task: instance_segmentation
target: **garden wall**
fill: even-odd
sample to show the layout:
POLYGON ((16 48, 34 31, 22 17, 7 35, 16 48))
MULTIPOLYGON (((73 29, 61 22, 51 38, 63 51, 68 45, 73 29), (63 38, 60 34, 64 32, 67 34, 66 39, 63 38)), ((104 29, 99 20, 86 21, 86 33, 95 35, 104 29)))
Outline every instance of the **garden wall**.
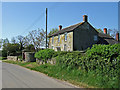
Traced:
POLYGON ((17 61, 18 59, 18 57, 16 56, 7 56, 7 59, 10 60, 17 61))

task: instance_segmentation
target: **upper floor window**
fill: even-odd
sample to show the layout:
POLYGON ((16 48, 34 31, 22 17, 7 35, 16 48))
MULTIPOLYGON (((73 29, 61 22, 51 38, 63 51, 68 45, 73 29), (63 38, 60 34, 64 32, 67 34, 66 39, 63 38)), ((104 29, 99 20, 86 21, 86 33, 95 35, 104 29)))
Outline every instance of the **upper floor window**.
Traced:
POLYGON ((52 38, 52 45, 54 42, 54 35, 52 38))
POLYGON ((67 32, 63 35, 65 35, 65 41, 67 41, 67 32))
POLYGON ((60 35, 58 33, 58 42, 60 42, 60 35))
POLYGON ((97 35, 94 35, 94 41, 97 41, 98 39, 97 35))

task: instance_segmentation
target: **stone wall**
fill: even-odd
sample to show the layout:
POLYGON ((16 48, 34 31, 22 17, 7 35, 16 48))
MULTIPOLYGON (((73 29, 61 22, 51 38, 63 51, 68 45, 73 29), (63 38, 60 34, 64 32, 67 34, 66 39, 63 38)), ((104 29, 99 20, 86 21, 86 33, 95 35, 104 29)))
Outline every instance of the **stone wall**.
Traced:
POLYGON ((18 59, 18 57, 16 56, 7 56, 7 59, 10 60, 17 61, 18 59))
POLYGON ((42 60, 36 59, 36 63, 39 64, 46 64, 44 63, 56 64, 56 60, 57 59, 54 58, 46 60, 46 62, 42 60))
POLYGON ((57 50, 57 48, 60 47, 60 51, 64 51, 65 46, 64 48, 65 44, 67 48, 67 51, 73 51, 73 32, 68 32, 67 35, 67 39, 65 42, 65 37, 64 33, 62 34, 60 34, 60 42, 58 42, 58 36, 54 36, 54 41, 52 44, 52 37, 49 38, 49 48, 54 49, 56 52, 57 50))

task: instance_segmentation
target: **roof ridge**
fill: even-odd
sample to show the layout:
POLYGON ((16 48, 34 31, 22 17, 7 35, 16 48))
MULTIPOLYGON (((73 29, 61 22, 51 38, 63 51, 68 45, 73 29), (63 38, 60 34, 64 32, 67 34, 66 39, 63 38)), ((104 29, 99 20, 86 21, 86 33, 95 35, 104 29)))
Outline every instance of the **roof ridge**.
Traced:
POLYGON ((81 22, 73 25, 71 25, 67 27, 62 29, 62 30, 73 26, 80 25, 85 22, 81 22))
POLYGON ((58 31, 59 32, 54 33, 48 37, 50 37, 53 36, 57 34, 60 34, 66 32, 71 31, 80 25, 84 23, 85 22, 82 22, 72 25, 69 26, 58 31), (69 29, 70 28, 70 30, 66 30, 69 29))

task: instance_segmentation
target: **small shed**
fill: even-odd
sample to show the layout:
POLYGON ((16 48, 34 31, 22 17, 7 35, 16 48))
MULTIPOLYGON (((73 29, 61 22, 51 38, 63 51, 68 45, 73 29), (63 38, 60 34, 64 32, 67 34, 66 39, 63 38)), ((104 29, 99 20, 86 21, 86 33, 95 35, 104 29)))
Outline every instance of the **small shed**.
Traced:
POLYGON ((25 61, 28 62, 35 62, 36 60, 35 56, 34 58, 35 52, 25 52, 25 61))
POLYGON ((34 56, 35 52, 29 52, 29 50, 25 49, 23 50, 22 51, 22 60, 24 60, 26 62, 35 62, 36 60, 36 58, 34 56))

